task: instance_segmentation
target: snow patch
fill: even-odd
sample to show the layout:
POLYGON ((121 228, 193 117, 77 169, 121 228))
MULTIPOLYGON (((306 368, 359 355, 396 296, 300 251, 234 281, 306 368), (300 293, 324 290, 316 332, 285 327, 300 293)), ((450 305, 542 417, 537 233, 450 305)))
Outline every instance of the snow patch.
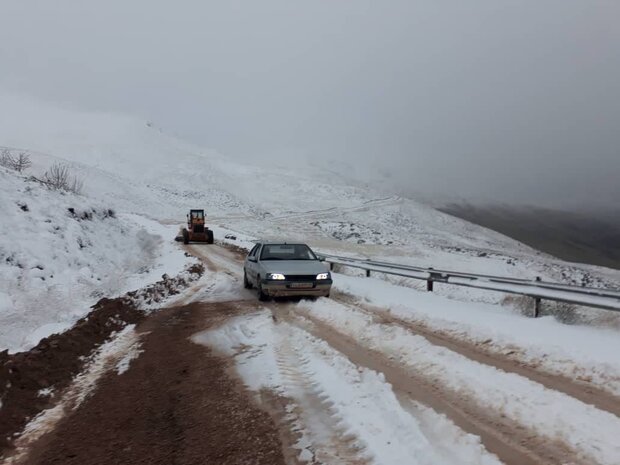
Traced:
POLYGON ((307 333, 286 323, 274 324, 270 312, 265 310, 255 314, 236 318, 220 328, 195 335, 193 341, 212 347, 235 358, 237 369, 249 388, 257 392, 267 387, 289 401, 287 419, 302 436, 296 444, 300 460, 317 460, 336 464, 351 461, 368 461, 368 463, 392 465, 396 463, 427 465, 442 463, 462 464, 475 463, 490 465, 500 464, 496 458, 484 450, 473 438, 465 439, 464 433, 454 426, 445 428, 441 440, 442 446, 432 443, 422 430, 419 420, 402 407, 382 374, 356 366, 323 341, 318 340, 307 333))
POLYGON ((336 274, 334 288, 343 293, 353 295, 361 301, 370 303, 389 312, 396 317, 406 320, 423 323, 431 329, 447 332, 454 337, 468 340, 478 344, 484 344, 487 349, 500 353, 511 352, 511 356, 550 372, 559 374, 581 381, 586 380, 616 395, 620 395, 620 359, 617 355, 620 351, 620 338, 616 330, 586 326, 562 324, 552 317, 534 318, 526 317, 497 305, 459 301, 439 295, 390 284, 382 280, 371 278, 358 278, 336 274))
POLYGON ((310 314, 371 349, 379 351, 413 372, 419 373, 453 391, 476 400, 480 405, 493 410, 525 426, 543 437, 557 438, 588 456, 596 463, 613 465, 619 462, 620 448, 616 439, 620 433, 620 418, 577 400, 565 394, 547 389, 541 385, 518 375, 501 371, 493 367, 481 364, 442 347, 433 345, 424 338, 413 334, 400 327, 375 323, 371 316, 342 305, 328 299, 321 299, 314 303, 304 301, 295 306, 298 312, 310 314))

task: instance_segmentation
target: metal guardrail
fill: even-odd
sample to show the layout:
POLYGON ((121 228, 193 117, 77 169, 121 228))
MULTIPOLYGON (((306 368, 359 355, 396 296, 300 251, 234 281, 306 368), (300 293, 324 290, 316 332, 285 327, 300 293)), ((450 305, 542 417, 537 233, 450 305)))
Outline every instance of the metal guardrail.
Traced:
POLYGON ((427 290, 433 292, 434 282, 527 296, 534 299, 534 317, 539 317, 541 300, 548 300, 620 312, 620 290, 579 286, 543 281, 539 278, 532 280, 462 272, 419 267, 379 261, 338 256, 327 254, 317 254, 321 260, 330 263, 330 269, 335 264, 365 270, 368 278, 372 272, 423 280, 427 282, 427 290))

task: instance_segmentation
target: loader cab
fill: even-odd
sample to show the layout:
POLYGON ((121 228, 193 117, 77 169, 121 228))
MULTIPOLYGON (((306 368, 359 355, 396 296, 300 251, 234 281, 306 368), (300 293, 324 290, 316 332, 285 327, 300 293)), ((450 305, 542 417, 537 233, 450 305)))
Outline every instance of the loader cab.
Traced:
POLYGON ((204 228, 205 221, 204 210, 199 210, 190 210, 190 213, 187 215, 188 219, 188 226, 190 229, 194 229, 201 226, 204 228))
POLYGON ((190 212, 188 215, 188 220, 192 221, 193 223, 195 220, 199 220, 196 222, 200 222, 200 221, 204 222, 204 210, 199 210, 195 209, 197 210, 190 210, 190 212))

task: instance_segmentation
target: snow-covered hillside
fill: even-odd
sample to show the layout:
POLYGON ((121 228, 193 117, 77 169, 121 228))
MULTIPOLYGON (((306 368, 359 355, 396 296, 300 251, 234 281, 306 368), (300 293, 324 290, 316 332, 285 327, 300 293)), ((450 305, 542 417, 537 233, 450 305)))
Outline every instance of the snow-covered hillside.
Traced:
POLYGON ((169 273, 182 269, 185 262, 184 257, 176 258, 178 252, 163 248, 162 229, 168 233, 165 227, 118 213, 101 200, 50 190, 4 168, 0 168, 0 283, 0 349, 8 348, 12 351, 29 347, 48 334, 65 329, 86 312, 89 306, 103 296, 114 296, 156 280, 164 271, 156 265, 165 257, 169 273))
MULTIPOLYGON (((26 151, 34 161, 30 172, 39 175, 55 162, 67 163, 84 181, 84 196, 56 194, 3 171, 0 176, 2 223, 2 280, 9 285, 2 288, 0 311, 3 329, 15 327, 18 319, 40 318, 42 305, 71 313, 81 302, 128 288, 126 277, 150 268, 189 208, 205 208, 212 225, 252 237, 303 239, 323 251, 381 258, 420 265, 529 278, 536 277, 595 285, 620 283, 620 271, 570 264, 552 258, 504 236, 450 216, 415 201, 347 183, 327 166, 300 166, 296 169, 271 163, 242 164, 221 155, 170 136, 140 119, 108 114, 93 114, 62 109, 23 97, 0 93, 0 146, 26 151), (147 222, 147 218, 171 225, 156 239, 151 234, 159 227, 152 221, 145 232, 135 221, 147 222), (80 219, 84 212, 93 212, 90 219, 80 219), (105 214, 108 209, 116 212, 115 218, 105 214), (28 204, 29 212, 21 210, 21 203, 28 204)), ((23 325, 51 325, 26 337, 30 341, 52 328, 57 319, 48 317, 23 325)), ((2 347, 23 345, 25 335, 3 335, 2 347)))

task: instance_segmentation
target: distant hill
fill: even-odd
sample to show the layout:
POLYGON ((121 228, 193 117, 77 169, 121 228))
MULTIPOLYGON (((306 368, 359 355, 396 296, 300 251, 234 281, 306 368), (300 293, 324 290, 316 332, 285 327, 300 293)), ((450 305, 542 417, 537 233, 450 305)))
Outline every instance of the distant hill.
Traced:
POLYGON ((564 260, 597 265, 620 269, 620 216, 612 213, 574 213, 558 210, 529 207, 491 206, 480 207, 467 204, 451 204, 438 209, 444 212, 499 232, 564 260))

